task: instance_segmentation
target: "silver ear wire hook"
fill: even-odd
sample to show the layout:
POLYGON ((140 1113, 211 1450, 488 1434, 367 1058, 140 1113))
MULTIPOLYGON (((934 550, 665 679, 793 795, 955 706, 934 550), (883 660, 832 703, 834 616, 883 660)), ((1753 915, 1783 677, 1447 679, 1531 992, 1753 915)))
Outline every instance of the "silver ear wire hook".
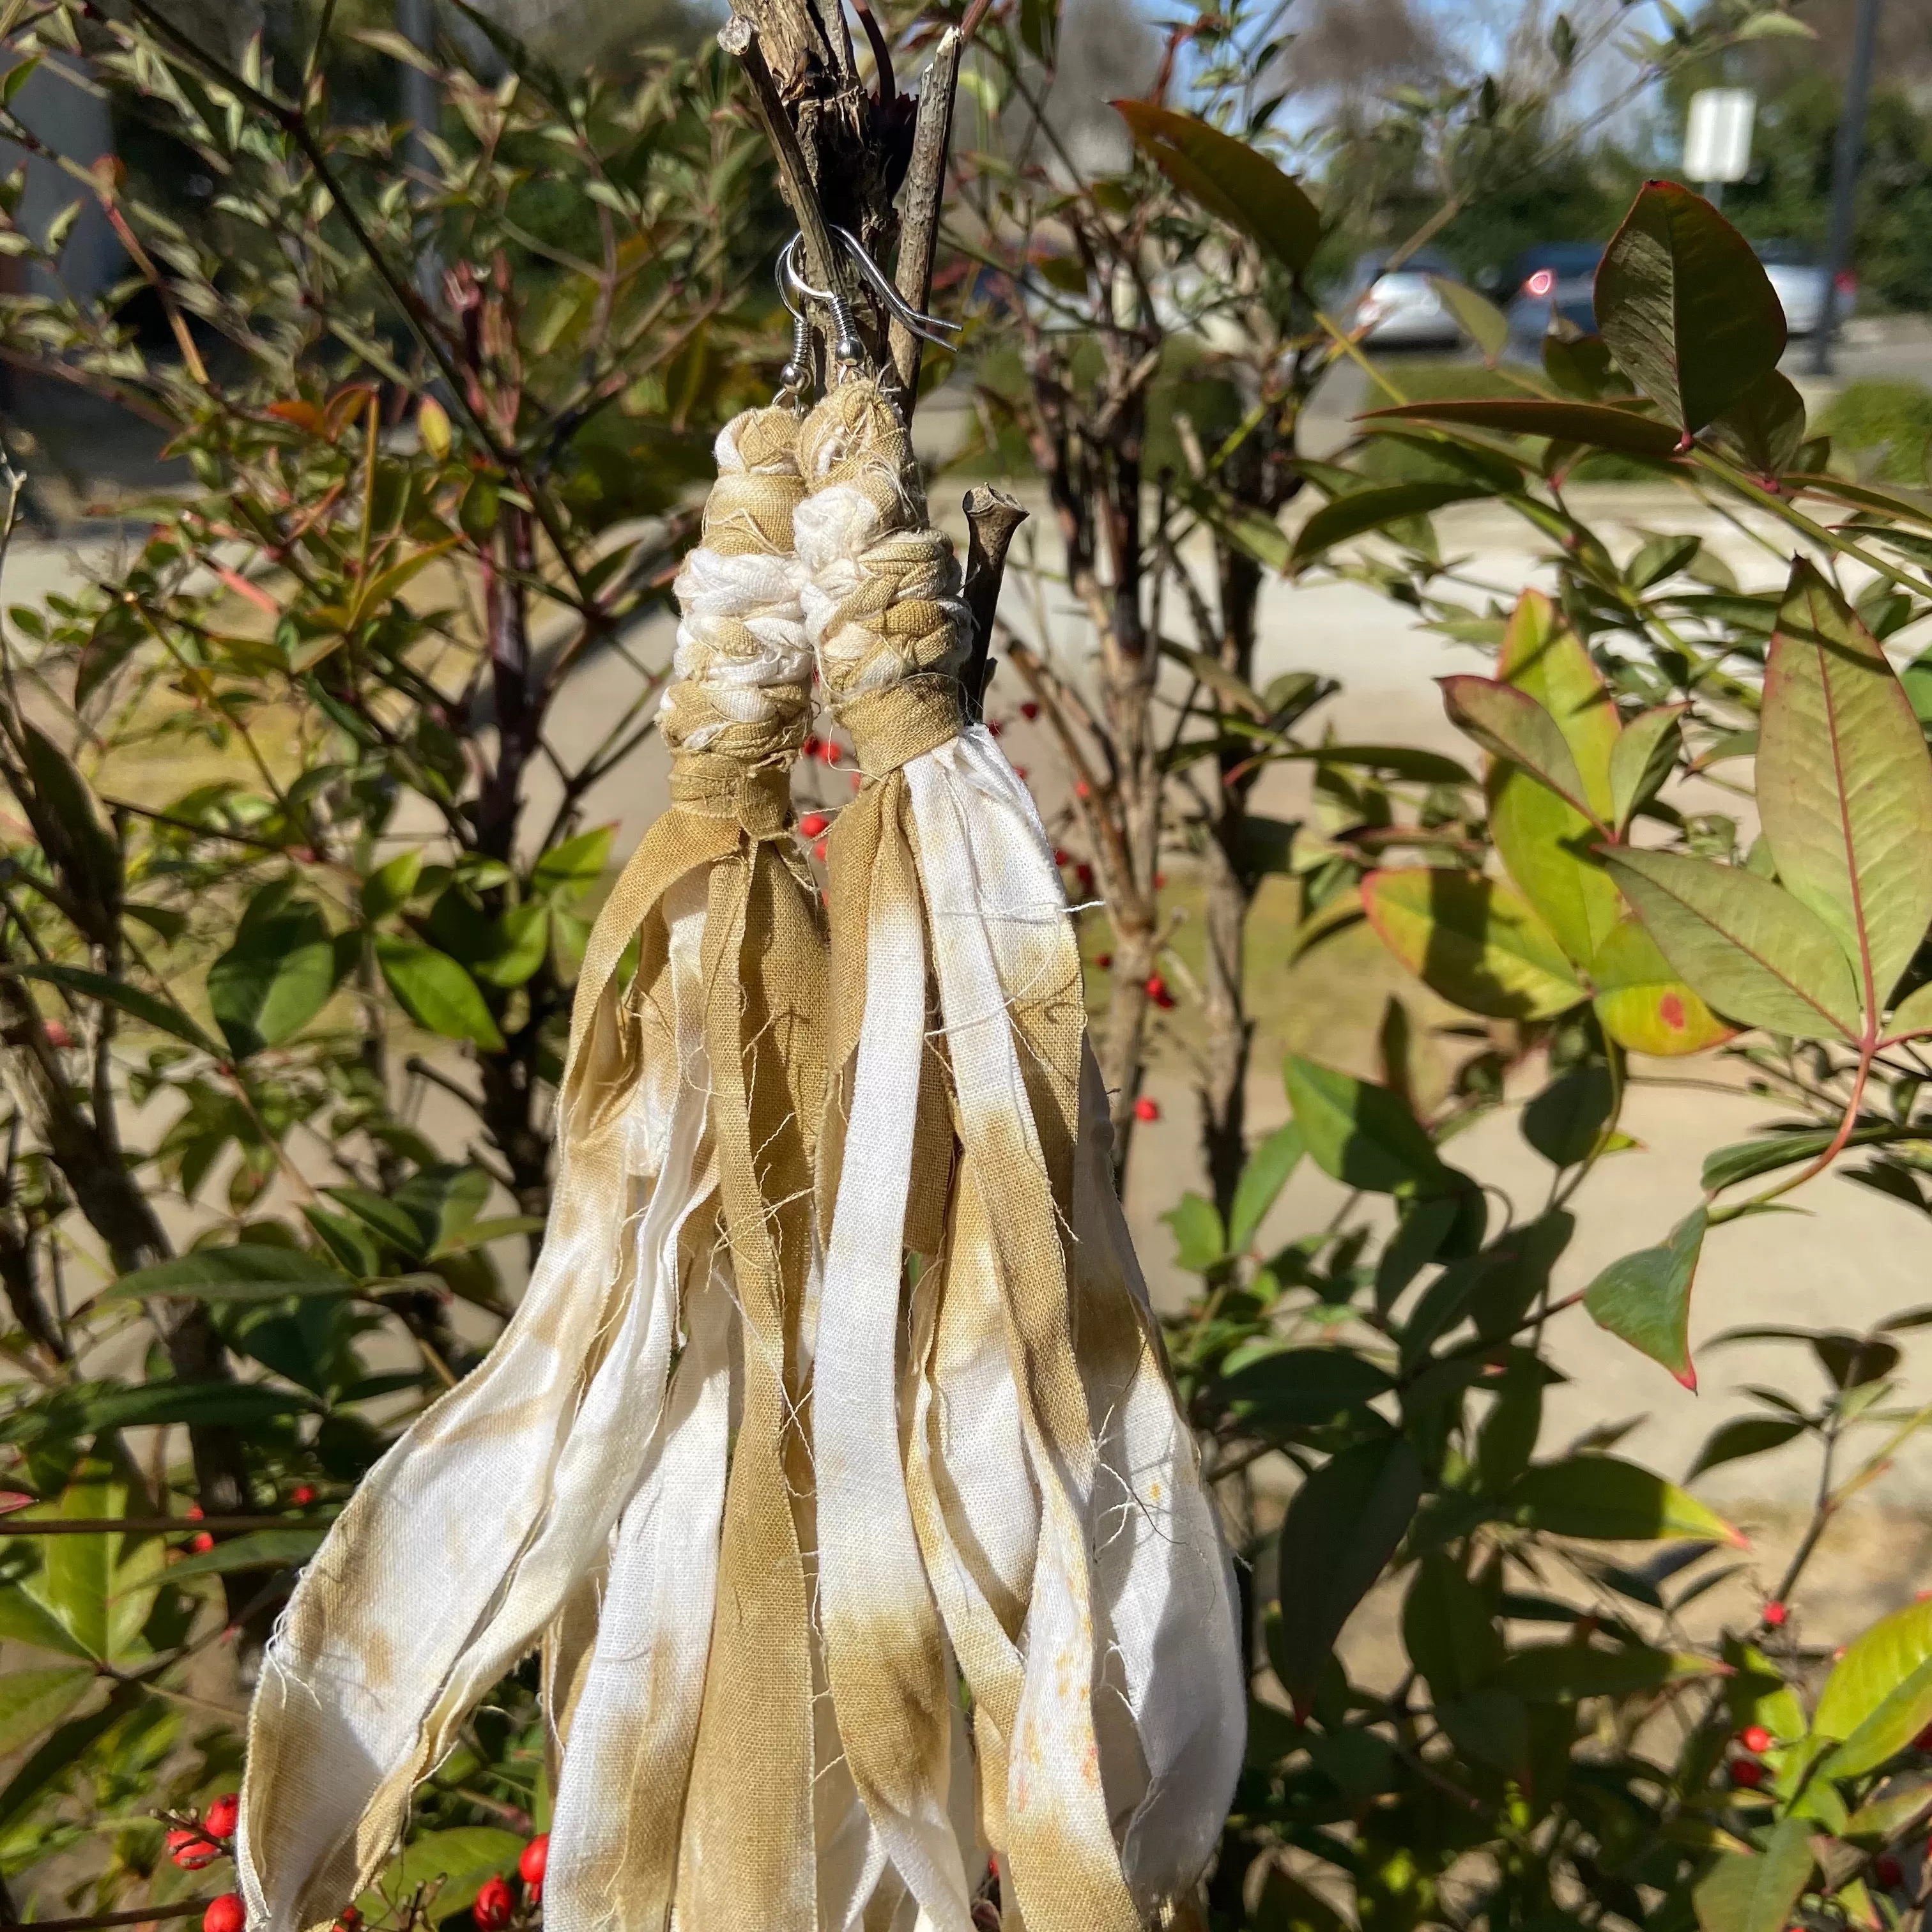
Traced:
MULTIPOLYGON (((864 348, 850 302, 836 290, 817 289, 805 280, 798 262, 803 238, 795 235, 778 257, 777 274, 782 297, 794 319, 795 332, 793 362, 788 364, 784 378, 788 388, 803 386, 804 376, 794 386, 790 372, 794 365, 804 370, 808 333, 800 304, 807 300, 824 302, 830 310, 836 335, 832 352, 842 374, 852 373, 864 358, 864 348)), ((854 235, 836 226, 830 231, 843 246, 884 309, 915 334, 938 346, 950 348, 961 325, 922 314, 908 303, 854 235)))
POLYGON ((796 407, 802 410, 804 393, 811 380, 811 334, 808 320, 804 310, 794 302, 789 271, 789 248, 779 256, 775 267, 775 277, 782 301, 793 322, 793 339, 790 356, 780 370, 781 386, 774 401, 788 400, 796 407))
POLYGON ((843 228, 834 226, 831 232, 841 241, 860 271, 888 311, 914 334, 940 347, 954 347, 947 334, 958 333, 962 325, 928 315, 911 308, 855 236, 843 228))
POLYGON ((831 312, 836 334, 832 346, 832 356, 843 375, 855 371, 864 358, 864 349, 850 303, 838 291, 816 289, 804 280, 796 259, 803 240, 802 233, 794 236, 780 257, 780 272, 784 284, 794 296, 825 303, 831 312))

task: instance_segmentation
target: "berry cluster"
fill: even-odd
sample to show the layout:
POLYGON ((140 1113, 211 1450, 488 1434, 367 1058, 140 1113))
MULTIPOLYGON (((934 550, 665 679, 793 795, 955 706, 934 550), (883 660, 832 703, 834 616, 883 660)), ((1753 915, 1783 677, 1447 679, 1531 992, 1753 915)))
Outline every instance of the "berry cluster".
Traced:
MULTIPOLYGON (((508 1879, 500 1875, 488 1879, 479 1890, 472 1907, 472 1916, 479 1932, 503 1932, 518 1916, 518 1903, 516 1890, 508 1879)), ((518 1860, 518 1873, 524 1888, 526 1907, 541 1900, 547 1864, 549 1834, 544 1832, 533 1838, 525 1846, 518 1860)))

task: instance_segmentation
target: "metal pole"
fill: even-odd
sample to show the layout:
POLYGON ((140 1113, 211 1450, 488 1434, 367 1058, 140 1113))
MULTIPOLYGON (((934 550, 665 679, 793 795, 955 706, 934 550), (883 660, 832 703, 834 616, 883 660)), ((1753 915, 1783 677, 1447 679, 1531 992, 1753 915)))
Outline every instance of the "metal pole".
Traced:
MULTIPOLYGON (((404 118, 410 130, 406 151, 410 164, 426 175, 433 170, 434 162, 422 136, 424 129, 434 129, 440 117, 440 103, 435 80, 415 65, 401 64, 401 105, 404 118)), ((434 0, 398 0, 396 17, 400 33, 426 54, 433 53, 434 42, 434 0)), ((415 277, 418 292, 426 303, 434 308, 440 296, 440 268, 428 227, 419 225, 415 277)))
POLYGON ((1859 0, 1845 93, 1834 160, 1832 194, 1820 312, 1813 341, 1808 371, 1814 376, 1828 375, 1837 317, 1838 278, 1849 268, 1852 255, 1858 175, 1862 157, 1880 0, 1859 0))

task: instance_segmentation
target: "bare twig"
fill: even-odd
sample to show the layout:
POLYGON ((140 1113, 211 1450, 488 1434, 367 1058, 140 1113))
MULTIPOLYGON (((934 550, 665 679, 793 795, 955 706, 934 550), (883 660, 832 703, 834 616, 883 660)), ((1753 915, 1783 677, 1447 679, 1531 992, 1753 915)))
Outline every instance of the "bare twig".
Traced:
POLYGON ((93 1534, 225 1532, 325 1526, 331 1519, 320 1516, 300 1518, 284 1515, 232 1515, 197 1517, 152 1516, 91 1519, 75 1518, 0 1519, 0 1539, 19 1537, 93 1534))
POLYGON ((734 14, 717 35, 720 46, 740 62, 752 86, 754 104, 777 159, 782 190, 804 236, 808 271, 819 287, 830 289, 849 301, 852 288, 842 252, 835 246, 798 136, 760 44, 758 30, 742 14, 734 14))
POLYGON ((93 1928, 104 1928, 191 1917, 205 1913, 213 1901, 211 1898, 201 1898, 105 1914, 34 1922, 34 1932, 93 1932, 93 1928))
MULTIPOLYGON (((914 310, 923 313, 929 296, 937 248, 958 69, 964 42, 958 28, 946 31, 921 79, 912 153, 903 193, 900 242, 895 279, 898 291, 914 310)), ((895 318, 889 329, 889 351, 900 392, 898 400, 902 412, 909 422, 915 404, 924 340, 895 318)))
POLYGON ((982 715, 985 688, 991 670, 989 652, 1006 556, 1013 536, 1029 513, 1010 494, 982 484, 968 490, 962 502, 970 532, 962 596, 973 620, 972 646, 962 676, 966 710, 973 722, 982 715))

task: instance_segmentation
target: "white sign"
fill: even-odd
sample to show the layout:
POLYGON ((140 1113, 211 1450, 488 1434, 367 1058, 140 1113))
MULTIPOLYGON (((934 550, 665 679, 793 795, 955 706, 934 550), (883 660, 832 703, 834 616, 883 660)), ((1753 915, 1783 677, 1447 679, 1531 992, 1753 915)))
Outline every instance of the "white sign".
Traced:
POLYGON ((1695 94, 1690 102, 1682 168, 1689 181, 1705 183, 1732 183, 1743 179, 1749 170, 1756 98, 1750 90, 1738 88, 1708 88, 1695 94))

